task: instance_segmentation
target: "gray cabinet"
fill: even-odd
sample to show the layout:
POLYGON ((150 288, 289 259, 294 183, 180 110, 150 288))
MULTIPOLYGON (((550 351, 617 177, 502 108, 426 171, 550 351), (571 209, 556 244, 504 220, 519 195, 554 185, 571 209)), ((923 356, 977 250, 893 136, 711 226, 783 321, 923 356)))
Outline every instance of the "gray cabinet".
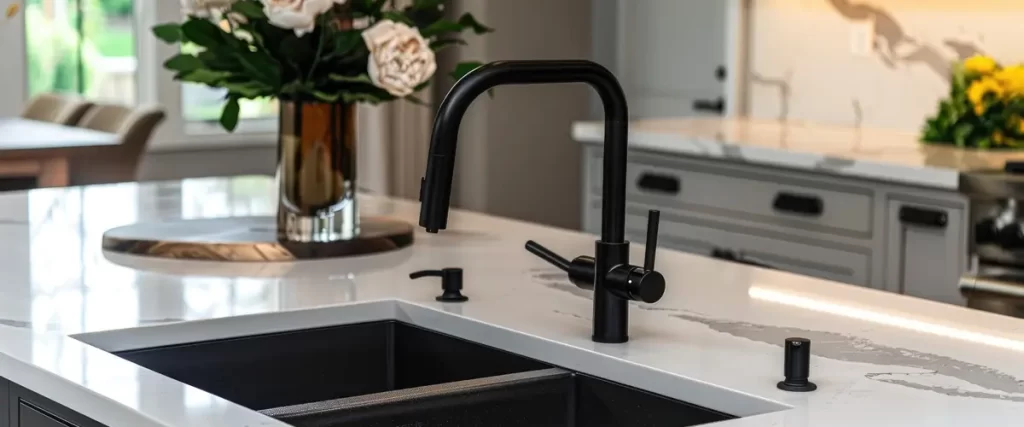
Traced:
POLYGON ((6 379, 0 378, 0 427, 10 427, 11 423, 7 403, 10 399, 9 394, 10 383, 6 379))
MULTIPOLYGON (((960 305, 965 304, 958 291, 959 278, 967 269, 968 203, 966 197, 955 191, 934 190, 804 170, 791 170, 737 161, 635 150, 630 152, 627 175, 627 239, 642 243, 647 209, 662 210, 661 246, 692 253, 758 265, 801 274, 960 305)), ((599 146, 587 146, 584 155, 583 229, 594 234, 600 230, 602 152, 599 146)))
POLYGON ((18 410, 18 421, 17 425, 20 427, 74 427, 74 425, 66 422, 39 409, 29 404, 21 403, 18 410))
POLYGON ((23 387, 0 378, 0 398, 4 398, 0 403, 0 427, 105 427, 97 422, 23 387))
POLYGON ((966 217, 964 211, 935 200, 893 198, 889 200, 886 232, 887 244, 886 290, 931 300, 961 305, 965 302, 957 286, 946 286, 951 278, 960 276, 967 266, 966 237, 961 226, 966 217))

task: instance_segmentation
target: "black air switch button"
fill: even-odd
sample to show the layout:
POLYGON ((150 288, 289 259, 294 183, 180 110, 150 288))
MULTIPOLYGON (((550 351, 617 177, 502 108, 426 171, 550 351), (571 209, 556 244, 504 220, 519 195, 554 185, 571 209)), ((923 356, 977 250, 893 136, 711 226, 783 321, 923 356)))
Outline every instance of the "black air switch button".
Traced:
POLYGON ((793 392, 810 392, 816 390, 817 386, 809 380, 810 347, 811 341, 805 338, 787 338, 785 344, 784 349, 785 353, 784 370, 785 379, 777 384, 778 389, 793 392))

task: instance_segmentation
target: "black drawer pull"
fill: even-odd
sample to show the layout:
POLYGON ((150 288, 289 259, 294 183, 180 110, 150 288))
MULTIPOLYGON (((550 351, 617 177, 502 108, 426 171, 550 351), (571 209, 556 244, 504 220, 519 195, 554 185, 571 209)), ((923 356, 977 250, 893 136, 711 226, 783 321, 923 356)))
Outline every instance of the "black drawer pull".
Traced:
POLYGON ((776 268, 764 263, 747 257, 742 254, 738 254, 733 251, 725 249, 716 249, 711 252, 711 257, 724 260, 747 265, 768 269, 776 270, 776 268))
POLYGON ((782 192, 777 195, 774 201, 773 206, 776 211, 809 216, 822 216, 824 208, 823 202, 819 197, 811 195, 806 195, 782 192))
POLYGON ((643 173, 638 179, 637 184, 640 189, 646 191, 666 194, 671 195, 677 195, 680 191, 680 181, 678 177, 668 175, 652 173, 643 173))
POLYGON ((923 208, 908 206, 900 207, 899 215, 899 219, 902 223, 919 226, 933 228, 945 228, 948 224, 948 214, 944 211, 940 210, 923 208))

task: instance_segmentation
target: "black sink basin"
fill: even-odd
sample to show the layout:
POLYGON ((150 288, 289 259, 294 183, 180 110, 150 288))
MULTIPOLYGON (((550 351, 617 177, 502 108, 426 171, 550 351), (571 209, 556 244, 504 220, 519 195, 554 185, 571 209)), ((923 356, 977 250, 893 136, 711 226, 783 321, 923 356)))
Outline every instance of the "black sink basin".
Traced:
POLYGON ((114 354, 172 378, 298 427, 473 426, 690 426, 733 418, 704 408, 566 370, 514 354, 398 322, 386 321, 119 352, 114 354))

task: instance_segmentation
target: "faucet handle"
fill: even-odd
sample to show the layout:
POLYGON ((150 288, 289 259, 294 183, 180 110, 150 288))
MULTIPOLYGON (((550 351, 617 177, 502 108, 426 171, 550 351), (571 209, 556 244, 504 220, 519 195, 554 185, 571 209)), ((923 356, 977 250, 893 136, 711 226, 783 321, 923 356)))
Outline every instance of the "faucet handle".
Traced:
POLYGON ((534 241, 530 240, 525 245, 526 250, 553 265, 566 272, 571 282, 581 289, 592 290, 594 285, 596 266, 594 258, 585 256, 578 257, 570 261, 545 247, 534 241))
POLYGON ((660 218, 660 211, 656 210, 650 210, 649 213, 647 227, 647 233, 645 247, 645 253, 644 270, 649 271, 653 271, 655 268, 655 258, 657 249, 659 232, 660 218))

